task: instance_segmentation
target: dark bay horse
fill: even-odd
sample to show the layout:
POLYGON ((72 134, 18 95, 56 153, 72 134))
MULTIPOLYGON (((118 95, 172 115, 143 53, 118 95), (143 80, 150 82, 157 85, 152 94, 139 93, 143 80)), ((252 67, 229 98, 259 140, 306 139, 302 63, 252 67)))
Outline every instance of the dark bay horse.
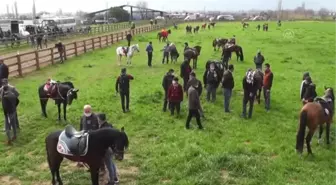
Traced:
POLYGON ((263 85, 263 81, 264 75, 262 70, 260 69, 256 69, 255 73, 254 74, 254 78, 256 79, 257 83, 257 90, 256 99, 259 105, 261 102, 261 94, 263 85))
POLYGON ((45 139, 46 145, 47 158, 52 177, 52 185, 56 185, 56 179, 59 185, 63 185, 60 175, 59 169, 64 157, 72 161, 82 162, 88 165, 90 170, 91 176, 92 185, 99 185, 99 169, 101 165, 103 159, 108 148, 111 147, 114 153, 117 160, 123 160, 124 156, 124 152, 128 147, 129 142, 126 134, 123 127, 121 131, 111 128, 107 128, 91 131, 87 133, 81 132, 77 132, 73 127, 68 125, 63 132, 62 130, 50 133, 45 139))
POLYGON ((198 32, 200 28, 200 26, 196 26, 193 30, 194 33, 198 33, 198 32))
POLYGON ((218 49, 222 47, 223 49, 224 45, 228 42, 228 39, 222 38, 217 38, 213 40, 212 47, 213 45, 214 49, 215 52, 217 47, 218 49))
POLYGON ((192 26, 191 25, 187 25, 186 28, 186 33, 192 33, 192 26))
POLYGON ((210 22, 212 23, 208 24, 214 28, 216 24, 215 22, 210 22))
POLYGON ((192 61, 190 60, 193 59, 193 69, 196 69, 197 67, 197 62, 198 56, 199 56, 201 52, 201 48, 203 47, 200 46, 194 46, 196 47, 186 49, 184 52, 184 57, 185 61, 187 58, 188 62, 192 61))
POLYGON ((240 61, 244 61, 244 56, 242 47, 238 45, 234 45, 228 48, 228 49, 231 53, 234 52, 235 52, 237 57, 237 62, 240 57, 240 61))
POLYGON ((306 140, 308 155, 313 154, 311 148, 310 143, 316 129, 319 127, 320 131, 319 132, 319 142, 323 131, 323 124, 326 123, 326 139, 327 144, 330 144, 330 125, 331 125, 334 113, 334 102, 335 98, 334 95, 333 88, 329 87, 325 87, 325 93, 323 97, 317 99, 313 102, 309 102, 304 105, 301 110, 300 115, 300 119, 298 131, 296 137, 296 148, 297 152, 301 154, 303 153, 304 139, 306 140), (305 132, 307 126, 309 131, 305 138, 305 132))
POLYGON ((60 83, 57 83, 51 92, 50 96, 44 89, 45 84, 41 85, 38 89, 38 93, 39 95, 42 112, 42 115, 47 118, 46 108, 47 104, 49 98, 53 99, 58 108, 58 119, 60 122, 61 118, 61 104, 63 104, 63 114, 65 122, 66 120, 66 109, 67 105, 71 105, 73 100, 78 98, 77 97, 77 93, 79 90, 74 88, 74 85, 70 82, 64 82, 60 83))

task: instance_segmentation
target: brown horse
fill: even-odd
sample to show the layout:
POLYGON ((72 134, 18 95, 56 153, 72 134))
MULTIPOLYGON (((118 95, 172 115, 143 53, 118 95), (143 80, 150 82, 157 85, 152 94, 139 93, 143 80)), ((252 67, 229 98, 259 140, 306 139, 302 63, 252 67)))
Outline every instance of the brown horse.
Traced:
POLYGON ((187 59, 189 63, 192 58, 193 60, 193 69, 196 69, 197 67, 197 62, 198 56, 199 56, 201 52, 201 48, 203 47, 200 46, 196 46, 192 48, 187 48, 184 52, 184 58, 186 61, 187 59))
POLYGON ((256 69, 254 76, 255 80, 256 78, 257 84, 257 90, 256 99, 259 105, 261 102, 261 94, 263 85, 263 81, 264 75, 261 69, 257 68, 259 69, 256 69))
POLYGON ((330 144, 330 137, 329 139, 330 131, 330 126, 332 122, 334 111, 334 95, 333 88, 329 87, 325 87, 325 95, 320 98, 316 98, 314 102, 309 102, 305 104, 301 110, 300 114, 300 118, 299 127, 296 138, 296 149, 301 155, 303 151, 305 132, 306 127, 308 127, 309 131, 306 137, 306 142, 308 154, 312 154, 310 143, 313 136, 318 126, 320 130, 319 133, 319 142, 323 131, 323 124, 326 123, 326 136, 327 144, 330 144))
POLYGON ((161 32, 163 31, 158 32, 157 37, 160 43, 162 40, 162 42, 166 42, 168 39, 169 34, 171 34, 171 30, 168 30, 167 33, 161 32))
POLYGON ((217 47, 218 51, 221 46, 223 49, 224 45, 228 42, 228 39, 222 38, 217 39, 217 38, 213 40, 212 47, 213 45, 214 49, 215 52, 217 47))
POLYGON ((205 30, 207 25, 207 23, 203 23, 205 24, 202 24, 202 30, 205 30))
POLYGON ((229 46, 228 51, 232 52, 230 53, 235 52, 237 57, 237 62, 240 57, 240 61, 244 61, 244 59, 243 50, 241 46, 237 45, 234 45, 230 47, 229 46))

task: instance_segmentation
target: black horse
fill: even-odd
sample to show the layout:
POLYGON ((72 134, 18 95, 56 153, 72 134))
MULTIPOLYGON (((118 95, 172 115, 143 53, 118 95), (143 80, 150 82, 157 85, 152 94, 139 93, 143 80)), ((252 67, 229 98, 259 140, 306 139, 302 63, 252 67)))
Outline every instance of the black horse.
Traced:
POLYGON ((87 133, 82 132, 78 132, 70 125, 66 127, 64 131, 60 130, 55 132, 50 133, 45 140, 46 145, 47 159, 51 173, 52 177, 52 185, 56 185, 56 179, 59 185, 63 185, 60 175, 59 169, 62 161, 64 157, 72 161, 82 162, 88 165, 90 170, 91 176, 92 185, 99 185, 99 169, 107 149, 111 147, 114 153, 117 160, 123 160, 124 156, 124 152, 128 147, 129 143, 128 138, 122 127, 121 131, 111 128, 107 128, 91 131, 87 133))
POLYGON ((212 23, 208 24, 214 28, 216 24, 215 22, 210 22, 212 23))
POLYGON ((213 40, 212 47, 213 45, 214 49, 215 52, 217 47, 218 49, 218 51, 221 46, 223 49, 224 45, 228 42, 228 39, 224 38, 217 38, 213 40))
POLYGON ((229 46, 228 51, 232 52, 230 53, 235 52, 237 57, 237 62, 240 57, 240 61, 244 61, 244 56, 242 47, 238 45, 234 45, 230 47, 229 46))
POLYGON ((46 107, 49 98, 53 99, 58 108, 58 119, 60 122, 61 118, 61 104, 63 104, 64 118, 65 122, 67 120, 66 117, 66 108, 68 104, 71 105, 73 100, 78 98, 77 97, 77 93, 79 90, 74 88, 74 85, 70 82, 65 82, 55 84, 55 88, 52 89, 50 95, 48 95, 48 94, 44 89, 45 84, 41 85, 38 89, 38 90, 40 101, 42 111, 42 115, 47 118, 46 107))
MULTIPOLYGON (((206 70, 204 75, 206 75, 207 71, 210 69, 210 65, 213 64, 215 65, 215 70, 217 74, 217 80, 218 84, 216 84, 217 89, 219 85, 222 80, 224 72, 224 67, 222 62, 215 60, 209 60, 207 61, 205 66, 206 70)), ((205 81, 205 76, 203 76, 203 81, 205 81)))
POLYGON ((192 26, 188 25, 186 27, 186 33, 192 33, 192 26))
POLYGON ((193 69, 196 69, 197 67, 197 62, 198 56, 199 56, 201 52, 201 48, 203 47, 199 46, 196 46, 192 48, 187 48, 184 52, 184 58, 186 61, 187 59, 189 63, 191 60, 192 58, 193 60, 193 69))
POLYGON ((194 33, 198 33, 198 32, 200 28, 200 26, 196 26, 193 30, 194 33))

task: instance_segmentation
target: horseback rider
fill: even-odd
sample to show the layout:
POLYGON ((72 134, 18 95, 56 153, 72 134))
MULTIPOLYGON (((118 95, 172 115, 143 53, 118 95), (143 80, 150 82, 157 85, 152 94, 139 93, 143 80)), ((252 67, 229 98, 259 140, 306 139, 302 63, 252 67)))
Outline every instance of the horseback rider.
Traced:
POLYGON ((313 102, 316 97, 317 97, 316 88, 315 84, 312 82, 311 77, 306 77, 306 83, 307 85, 304 91, 303 98, 302 100, 303 104, 304 105, 309 102, 313 102))
POLYGON ((229 43, 233 45, 237 44, 236 43, 236 38, 234 34, 233 36, 230 40, 229 43))

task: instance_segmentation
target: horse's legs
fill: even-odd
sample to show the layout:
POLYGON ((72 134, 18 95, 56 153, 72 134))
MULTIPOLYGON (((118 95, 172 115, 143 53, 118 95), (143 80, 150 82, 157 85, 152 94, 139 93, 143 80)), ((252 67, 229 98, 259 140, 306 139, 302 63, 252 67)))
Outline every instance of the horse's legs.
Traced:
POLYGON ((99 185, 99 167, 90 166, 90 170, 91 176, 92 185, 99 185))
POLYGON ((262 91, 261 87, 259 90, 258 88, 257 101, 259 105, 261 102, 261 89, 262 91))
POLYGON ((62 120, 61 119, 61 103, 57 103, 58 111, 58 121, 62 120))
POLYGON ((319 131, 318 140, 318 144, 321 144, 321 139, 323 131, 323 125, 322 123, 319 127, 319 131))
POLYGON ((47 154, 48 162, 52 177, 52 185, 56 185, 56 180, 57 178, 58 184, 59 185, 63 185, 63 183, 61 179, 59 171, 62 160, 63 162, 63 158, 57 151, 56 146, 54 147, 48 147, 47 152, 47 154), (55 178, 56 175, 56 179, 55 178), (50 151, 51 150, 53 151, 50 151))
POLYGON ((311 140, 314 134, 314 131, 313 130, 309 130, 309 131, 306 137, 306 142, 308 154, 309 156, 309 154, 313 155, 310 144, 311 142, 311 140))
POLYGON ((67 120, 66 115, 66 111, 67 103, 65 102, 63 102, 63 108, 64 120, 66 121, 67 120))
POLYGON ((236 51, 237 61, 239 61, 239 53, 237 52, 236 51))
POLYGON ((326 128, 326 134, 327 144, 330 144, 330 124, 331 126, 330 122, 327 122, 326 125, 327 125, 326 128))
POLYGON ((41 109, 42 111, 42 117, 43 115, 46 119, 47 118, 46 107, 48 100, 47 98, 41 97, 40 98, 41 109))

